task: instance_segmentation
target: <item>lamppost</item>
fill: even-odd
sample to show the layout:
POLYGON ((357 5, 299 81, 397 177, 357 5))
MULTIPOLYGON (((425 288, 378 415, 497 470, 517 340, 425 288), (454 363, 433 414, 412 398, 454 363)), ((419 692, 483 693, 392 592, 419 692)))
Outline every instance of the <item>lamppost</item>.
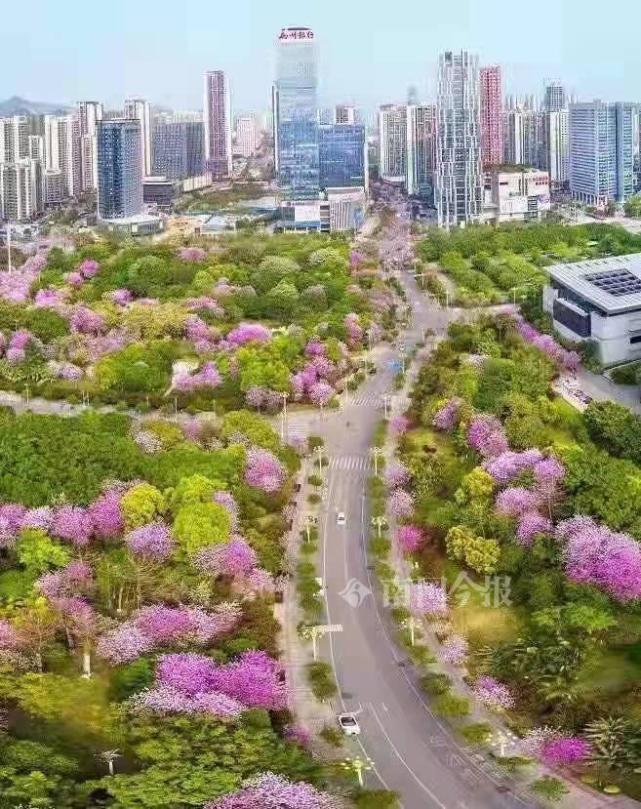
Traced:
POLYGON ((370 449, 370 454, 372 455, 374 462, 374 466, 375 476, 378 477, 378 459, 383 456, 384 453, 382 448, 378 447, 374 447, 370 449))
POLYGON ((364 788, 364 781, 363 772, 372 770, 372 761, 369 757, 365 759, 361 759, 360 756, 352 759, 346 759, 340 764, 344 769, 353 772, 356 776, 360 787, 364 788))
POLYGON ((387 419, 389 418, 389 413, 388 411, 391 406, 391 398, 392 398, 390 394, 384 394, 382 398, 384 409, 384 418, 387 419))
POLYGON ((382 528, 387 525, 387 521, 385 517, 378 515, 380 516, 373 517, 371 522, 373 526, 377 528, 377 535, 380 540, 382 533, 382 528))
POLYGON ((12 272, 11 245, 11 225, 9 221, 7 221, 6 226, 6 232, 7 240, 6 238, 7 246, 7 270, 10 275, 12 272))
POLYGON ((319 475, 322 476, 322 469, 323 463, 322 465, 323 457, 323 447, 318 445, 315 449, 315 453, 316 452, 318 457, 319 471, 319 475))
POLYGON ((283 405, 282 410, 281 441, 285 442, 287 435, 287 399, 288 395, 286 391, 281 393, 283 405))

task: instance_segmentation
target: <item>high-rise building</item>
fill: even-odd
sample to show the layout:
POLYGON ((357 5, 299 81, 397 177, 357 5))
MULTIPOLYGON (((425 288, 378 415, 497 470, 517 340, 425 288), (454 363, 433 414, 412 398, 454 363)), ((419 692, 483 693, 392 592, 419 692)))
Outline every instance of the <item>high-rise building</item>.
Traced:
POLYGON ((407 93, 407 106, 419 106, 419 96, 417 87, 414 85, 409 85, 407 93))
POLYGON ((587 204, 602 207, 613 201, 624 202, 634 191, 634 166, 633 147, 634 105, 623 103, 606 103, 596 99, 592 102, 571 105, 569 116, 570 164, 570 190, 575 198, 587 204))
POLYGON ((231 102, 228 84, 225 72, 221 70, 207 71, 204 78, 204 137, 206 170, 212 173, 213 179, 217 180, 229 178, 232 174, 231 102))
POLYGON ((558 82, 551 82, 545 87, 544 110, 547 112, 555 112, 560 110, 567 109, 568 105, 567 94, 563 85, 558 82))
POLYGON ((27 116, 11 116, 13 117, 0 118, 0 163, 7 162, 13 163, 29 157, 29 147, 28 143, 29 133, 29 120, 27 116))
POLYGON ((321 125, 319 132, 319 149, 320 185, 321 189, 345 187, 368 187, 368 167, 366 147, 365 128, 362 124, 346 124, 321 125))
POLYGON ((246 158, 253 156, 257 150, 258 144, 258 134, 256 120, 253 115, 243 115, 236 118, 235 126, 236 136, 236 149, 237 153, 246 158))
POLYGON ((60 205, 63 201, 65 196, 64 191, 64 179, 62 171, 54 169, 47 169, 43 172, 44 198, 45 205, 50 206, 60 205))
POLYGON ((100 102, 92 101, 80 101, 78 105, 78 114, 80 141, 81 184, 83 192, 94 191, 96 187, 96 142, 97 124, 103 117, 103 107, 100 102))
POLYGON ((202 175, 204 171, 204 132, 202 120, 185 120, 179 116, 164 116, 156 118, 154 125, 153 146, 153 161, 152 168, 154 176, 163 176, 170 180, 181 180, 202 175))
POLYGON ((143 172, 144 176, 151 176, 153 158, 152 151, 152 142, 151 119, 150 106, 148 101, 138 98, 130 98, 125 100, 124 113, 124 118, 136 119, 140 121, 141 135, 141 155, 143 172))
POLYGON ((339 124, 353 124, 357 123, 356 116, 356 111, 354 105, 342 104, 337 104, 334 109, 334 123, 339 124))
POLYGON ((64 197, 78 197, 82 191, 81 182, 81 165, 80 130, 78 118, 70 115, 64 116, 58 116, 46 115, 44 122, 44 134, 45 168, 62 171, 64 183, 64 197))
POLYGON ((569 112, 566 108, 561 110, 544 113, 544 168, 548 171, 550 179, 550 186, 552 190, 560 190, 567 186, 569 179, 569 112))
POLYGON ((432 105, 423 105, 419 106, 409 105, 407 109, 407 144, 406 177, 405 183, 407 192, 410 196, 431 197, 433 193, 433 182, 436 154, 436 107, 432 105))
POLYGON ((503 162, 510 165, 519 165, 540 168, 545 167, 544 130, 544 114, 524 106, 517 106, 503 113, 503 162))
POLYGON ((478 220, 482 212, 483 196, 483 180, 480 135, 480 102, 478 57, 464 51, 458 53, 446 52, 439 57, 437 85, 437 140, 435 182, 435 200, 438 226, 447 228, 478 220))
POLYGON ((278 36, 276 77, 273 90, 275 166, 280 192, 283 197, 294 200, 318 199, 320 186, 319 165, 319 123, 317 93, 317 53, 314 33, 311 29, 302 27, 283 28, 278 36))
POLYGON ((502 116, 502 76, 500 66, 490 66, 480 68, 479 78, 480 82, 481 136, 482 157, 483 167, 489 167, 499 165, 503 159, 502 116))
POLYGON ((39 161, 25 158, 17 161, 0 163, 0 218, 15 222, 27 221, 43 211, 42 183, 42 167, 39 161))
POLYGON ((402 184, 406 182, 407 160, 407 107, 403 105, 386 104, 380 107, 378 117, 379 161, 378 177, 387 182, 402 184))
POLYGON ((104 220, 125 219, 140 214, 143 209, 143 175, 140 121, 132 118, 99 121, 97 131, 98 216, 104 220))

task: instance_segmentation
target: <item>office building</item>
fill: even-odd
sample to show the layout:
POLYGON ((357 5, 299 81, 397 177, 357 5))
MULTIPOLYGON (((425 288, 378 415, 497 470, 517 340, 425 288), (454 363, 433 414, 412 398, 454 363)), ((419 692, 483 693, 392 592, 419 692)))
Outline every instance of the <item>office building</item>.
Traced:
POLYGON ((398 184, 404 184, 406 180, 407 162, 407 107, 403 105, 386 104, 380 107, 378 115, 379 163, 379 176, 383 181, 398 184))
POLYGON ((567 187, 569 180, 569 112, 566 108, 561 110, 544 113, 544 168, 548 171, 550 179, 551 190, 560 190, 567 187))
POLYGON ((634 166, 633 143, 634 110, 632 104, 620 103, 606 103, 596 99, 592 102, 570 105, 569 123, 570 159, 569 163, 570 191, 575 198, 589 205, 602 207, 613 201, 623 202, 634 193, 634 166))
POLYGON ((81 187, 83 192, 91 192, 96 190, 97 181, 96 176, 96 144, 97 124, 103 117, 103 107, 101 103, 96 101, 80 101, 78 105, 77 115, 79 124, 81 179, 81 187))
POLYGON ((632 254, 601 259, 556 265, 545 268, 551 279, 543 294, 543 309, 552 315, 554 328, 564 337, 572 341, 590 341, 596 344, 599 361, 606 366, 641 359, 641 254, 632 254))
POLYGON ((483 197, 483 182, 480 134, 480 101, 478 57, 464 51, 456 53, 448 52, 440 55, 437 82, 437 138, 435 184, 435 199, 438 226, 448 228, 479 220, 482 211, 483 197))
POLYGON ((273 104, 275 167, 280 193, 284 199, 305 201, 318 198, 320 187, 319 160, 319 123, 317 93, 317 53, 314 33, 311 29, 302 27, 283 28, 278 36, 276 75, 272 96, 273 104))
POLYGON ((141 136, 141 153, 143 176, 149 176, 152 172, 152 164, 153 160, 152 149, 152 132, 150 106, 147 100, 136 98, 130 98, 125 100, 124 107, 124 118, 136 119, 140 122, 141 136))
POLYGON ((236 153, 243 157, 248 158, 252 156, 256 153, 258 146, 258 134, 256 120, 253 115, 237 116, 235 125, 236 137, 236 153))
POLYGON ((139 215, 143 209, 143 175, 140 121, 132 118, 103 120, 98 123, 97 138, 98 217, 103 220, 127 219, 139 215))
POLYGON ((479 74, 480 88, 481 134, 482 163, 485 168, 501 164, 503 160, 502 115, 502 76, 500 66, 481 67, 479 74))
POLYGON ((568 107, 567 94, 563 85, 558 82, 551 82, 545 87, 544 110, 547 112, 555 112, 569 108, 568 107))
POLYGON ((334 124, 353 124, 358 123, 356 114, 356 110, 353 105, 343 104, 337 104, 334 109, 334 124))
POLYGON ((320 203, 320 232, 335 232, 356 231, 361 227, 365 219, 367 204, 367 197, 364 188, 329 188, 325 190, 324 198, 320 203))
POLYGON ((213 180, 219 180, 231 177, 232 173, 231 101, 227 79, 224 71, 216 70, 206 72, 204 79, 204 139, 206 171, 211 172, 213 180))
POLYGON ((433 198, 433 179, 436 162, 436 107, 432 105, 408 105, 407 110, 407 120, 406 129, 407 133, 405 189, 408 195, 426 198, 433 198))
POLYGON ((368 169, 365 132, 365 126, 358 124, 333 124, 329 125, 321 125, 319 131, 319 149, 320 185, 321 189, 347 187, 361 187, 367 189, 368 185, 368 169))
POLYGON ((0 162, 14 163, 29 157, 29 120, 27 116, 11 116, 13 117, 0 118, 0 162))
POLYGON ((66 198, 80 196, 82 191, 81 180, 81 164, 80 131, 78 118, 70 115, 64 116, 58 116, 46 115, 44 119, 44 135, 45 169, 61 171, 63 176, 63 191, 66 198))
MULTIPOLYGON (((171 207, 180 183, 171 180, 163 176, 153 176, 144 178, 143 183, 143 201, 145 204, 154 205, 163 210, 169 210, 171 207)), ((202 133, 202 122, 200 128, 202 133)))
POLYGON ((516 167, 509 169, 504 167, 490 170, 490 204, 486 208, 484 218, 498 224, 516 221, 537 221, 551 209, 549 173, 534 168, 516 167))
POLYGON ((204 152, 204 128, 201 120, 184 120, 180 118, 166 116, 157 118, 154 125, 153 146, 153 163, 152 167, 154 176, 163 176, 170 180, 181 180, 203 174, 205 165, 204 152))
POLYGON ((22 222, 29 221, 42 212, 43 208, 42 185, 42 167, 39 161, 25 158, 18 161, 0 163, 0 219, 5 219, 12 222, 22 222))

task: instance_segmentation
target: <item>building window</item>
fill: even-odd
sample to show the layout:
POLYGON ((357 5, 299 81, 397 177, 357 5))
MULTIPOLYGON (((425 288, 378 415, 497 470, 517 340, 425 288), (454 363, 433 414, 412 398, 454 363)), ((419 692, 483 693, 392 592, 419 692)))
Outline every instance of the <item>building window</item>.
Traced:
POLYGON ((581 314, 567 306, 558 299, 553 302, 553 319, 577 335, 583 338, 588 338, 591 334, 591 320, 589 314, 581 314))

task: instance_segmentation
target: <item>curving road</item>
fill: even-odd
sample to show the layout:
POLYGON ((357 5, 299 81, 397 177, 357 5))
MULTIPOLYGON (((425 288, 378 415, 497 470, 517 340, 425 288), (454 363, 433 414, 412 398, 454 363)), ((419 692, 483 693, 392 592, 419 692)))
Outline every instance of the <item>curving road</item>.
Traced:
MULTIPOLYGON (((380 600, 367 555, 369 520, 366 487, 368 472, 368 452, 376 425, 381 417, 381 396, 392 392, 393 371, 389 364, 399 356, 392 347, 379 348, 377 360, 380 370, 339 413, 326 420, 322 428, 329 460, 325 506, 320 526, 322 563, 328 624, 342 624, 343 632, 330 634, 321 643, 323 653, 335 669, 343 710, 358 711, 362 733, 358 741, 361 756, 371 759, 371 770, 367 776, 368 784, 399 792, 404 809, 518 809, 536 805, 513 794, 497 768, 459 744, 442 721, 433 715, 419 688, 407 657, 394 643, 391 624, 380 600), (337 511, 346 513, 347 526, 336 526, 337 511)), ((402 280, 415 307, 411 329, 402 337, 410 349, 429 326, 438 334, 445 332, 449 313, 427 302, 410 276, 402 280)))

